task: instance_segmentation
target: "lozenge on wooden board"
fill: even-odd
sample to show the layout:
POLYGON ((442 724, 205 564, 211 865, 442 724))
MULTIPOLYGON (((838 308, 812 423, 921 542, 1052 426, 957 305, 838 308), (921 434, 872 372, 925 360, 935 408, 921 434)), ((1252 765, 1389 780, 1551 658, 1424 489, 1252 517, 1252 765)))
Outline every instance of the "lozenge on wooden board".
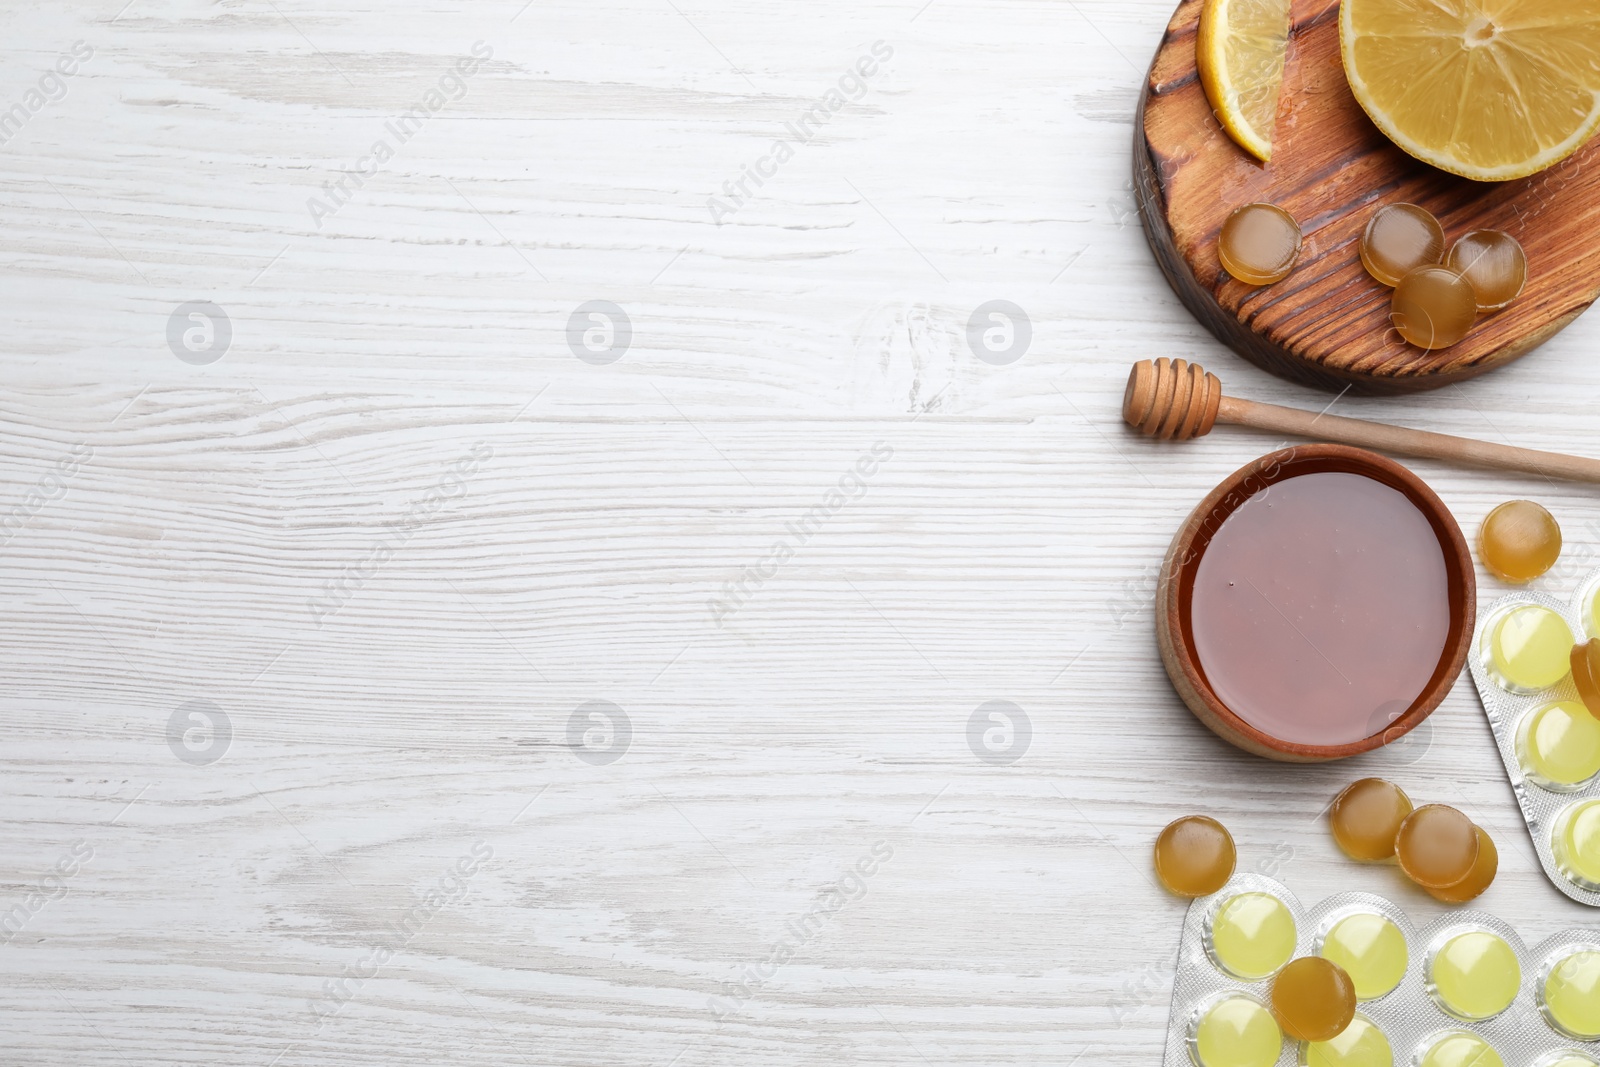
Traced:
POLYGON ((1272 163, 1262 166, 1236 145, 1217 123, 1196 72, 1195 39, 1202 0, 1184 0, 1170 23, 1150 70, 1136 123, 1133 181, 1146 234, 1163 272, 1186 306, 1221 340, 1257 364, 1284 377, 1335 391, 1401 393, 1441 387, 1498 367, 1527 353, 1575 319, 1600 293, 1600 243, 1591 238, 1600 227, 1600 137, 1561 164, 1529 178, 1500 183, 1477 183, 1434 169, 1396 148, 1369 120, 1349 90, 1340 58, 1337 0, 1296 0, 1272 163), (1450 243, 1479 228, 1503 230, 1521 242, 1528 260, 1528 286, 1508 309, 1480 317, 1463 341, 1430 352, 1404 342, 1389 324, 1391 292, 1373 280, 1361 263, 1359 241, 1373 213, 1383 205, 1408 202, 1422 206, 1438 218, 1450 243), (1295 271, 1273 286, 1257 287, 1235 281, 1220 266, 1216 247, 1222 223, 1237 206, 1268 201, 1290 212, 1305 232, 1295 271))

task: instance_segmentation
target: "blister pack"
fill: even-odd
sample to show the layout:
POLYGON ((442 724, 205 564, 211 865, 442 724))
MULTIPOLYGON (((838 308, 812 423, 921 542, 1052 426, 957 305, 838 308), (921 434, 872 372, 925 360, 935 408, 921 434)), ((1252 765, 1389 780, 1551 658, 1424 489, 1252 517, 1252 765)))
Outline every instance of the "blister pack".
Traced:
POLYGON ((1368 893, 1339 893, 1307 909, 1284 885, 1260 875, 1241 874, 1214 895, 1194 900, 1184 921, 1163 1067, 1597 1067, 1600 1055, 1600 930, 1567 930, 1531 949, 1500 918, 1475 910, 1455 910, 1418 928, 1393 901, 1368 893), (1304 956, 1319 956, 1338 964, 1351 978, 1357 999, 1355 1019, 1332 1041, 1306 1042, 1286 1038, 1273 1009, 1273 981, 1287 963, 1304 956))
POLYGON ((1569 667, 1574 644, 1596 633, 1595 598, 1600 589, 1600 570, 1581 583, 1572 601, 1564 603, 1542 593, 1526 591, 1502 597, 1480 616, 1468 665, 1543 870, 1559 890, 1578 902, 1600 907, 1600 720, 1589 713, 1580 699, 1569 667))

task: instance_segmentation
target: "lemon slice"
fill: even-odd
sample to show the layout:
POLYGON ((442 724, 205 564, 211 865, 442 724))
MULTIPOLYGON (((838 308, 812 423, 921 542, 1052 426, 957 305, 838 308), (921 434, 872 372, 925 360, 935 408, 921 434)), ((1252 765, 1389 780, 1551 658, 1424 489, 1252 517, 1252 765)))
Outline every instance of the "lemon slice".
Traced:
POLYGON ((1290 26, 1290 0, 1207 0, 1200 16, 1197 45, 1197 65, 1203 87, 1221 125, 1237 143, 1261 161, 1270 161, 1290 26))
POLYGON ((1474 180, 1502 181, 1531 175, 1565 159, 1582 146, 1600 125, 1600 0, 1341 0, 1340 27, 1343 62, 1353 94, 1378 127, 1404 151, 1439 168, 1474 180))

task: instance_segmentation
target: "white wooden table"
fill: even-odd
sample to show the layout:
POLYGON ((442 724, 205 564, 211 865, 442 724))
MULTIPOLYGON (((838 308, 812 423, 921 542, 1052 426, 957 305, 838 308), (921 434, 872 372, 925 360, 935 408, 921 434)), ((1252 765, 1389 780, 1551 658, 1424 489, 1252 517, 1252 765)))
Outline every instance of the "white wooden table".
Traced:
MULTIPOLYGON (((793 5, 644 0, 417 0, 329 5, 300 0, 16 2, 0 17, 4 310, 0 775, 0 1063, 15 1065, 612 1064, 1150 1064, 1160 1055, 1182 904, 1154 887, 1146 858, 1156 830, 1177 814, 1207 810, 1231 826, 1246 869, 1275 872, 1308 901, 1352 887, 1392 894, 1421 919, 1437 907, 1387 869, 1358 867, 1337 854, 1318 813, 1356 775, 1391 775, 1419 797, 1459 804, 1501 841, 1502 876, 1483 902, 1534 938, 1597 916, 1559 896, 1539 871, 1466 678, 1414 743, 1342 765, 1287 768, 1244 756, 1206 734, 1171 693, 1154 648, 1149 602, 1155 566, 1181 517, 1224 474, 1278 442, 1228 429, 1181 448, 1133 439, 1116 413, 1129 362, 1160 354, 1202 358, 1241 396, 1319 408, 1331 399, 1264 376, 1219 348, 1174 300, 1143 245, 1127 182, 1135 93, 1171 2, 908 0, 793 5), (968 720, 990 700, 1020 707, 1032 734, 973 750, 968 720), (973 351, 968 319, 995 299, 1023 309, 1031 337, 980 317, 973 351)), ((1493 378, 1410 400, 1340 400, 1338 411, 1520 444, 1600 454, 1593 319, 1493 378)), ((1559 592, 1600 557, 1595 490, 1417 464, 1471 532, 1493 502, 1531 494, 1557 513, 1570 542, 1559 592)))

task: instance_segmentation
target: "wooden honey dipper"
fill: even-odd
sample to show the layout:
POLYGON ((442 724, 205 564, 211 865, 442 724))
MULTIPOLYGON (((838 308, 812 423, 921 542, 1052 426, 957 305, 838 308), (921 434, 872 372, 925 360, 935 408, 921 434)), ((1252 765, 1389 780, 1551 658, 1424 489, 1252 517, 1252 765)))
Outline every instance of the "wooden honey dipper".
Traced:
POLYGON ((1325 440, 1416 457, 1600 483, 1600 460, 1522 448, 1244 400, 1223 395, 1220 380, 1197 364, 1163 358, 1138 362, 1132 368, 1124 398, 1123 417, 1128 424, 1149 437, 1184 440, 1205 435, 1219 422, 1248 426, 1277 433, 1325 440))

